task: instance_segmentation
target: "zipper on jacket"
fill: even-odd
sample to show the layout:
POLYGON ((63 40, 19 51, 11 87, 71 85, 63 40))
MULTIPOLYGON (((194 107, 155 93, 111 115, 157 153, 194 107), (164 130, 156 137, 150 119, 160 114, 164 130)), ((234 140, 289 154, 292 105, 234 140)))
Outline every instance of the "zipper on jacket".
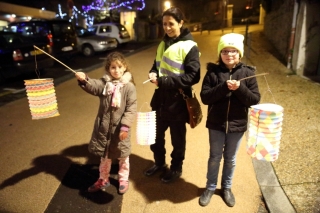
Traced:
MULTIPOLYGON (((230 99, 231 95, 230 94, 229 98, 227 112, 227 116, 226 120, 227 118, 226 123, 226 133, 228 133, 228 129, 229 123, 228 118, 230 107, 230 99)), ((230 75, 229 81, 230 80, 232 80, 232 74, 231 73, 230 75)), ((233 71, 231 70, 230 70, 230 73, 233 71)))

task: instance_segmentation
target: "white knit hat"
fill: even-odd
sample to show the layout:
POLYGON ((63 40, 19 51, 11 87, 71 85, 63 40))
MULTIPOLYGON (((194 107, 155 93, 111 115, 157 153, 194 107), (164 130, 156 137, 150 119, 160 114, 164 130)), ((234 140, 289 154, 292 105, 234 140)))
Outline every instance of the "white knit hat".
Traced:
POLYGON ((226 34, 221 37, 218 46, 218 55, 219 55, 222 49, 227 47, 231 47, 236 49, 239 51, 240 55, 240 57, 243 57, 244 51, 244 47, 243 40, 244 42, 244 37, 242 34, 232 33, 228 33, 230 34, 226 34))

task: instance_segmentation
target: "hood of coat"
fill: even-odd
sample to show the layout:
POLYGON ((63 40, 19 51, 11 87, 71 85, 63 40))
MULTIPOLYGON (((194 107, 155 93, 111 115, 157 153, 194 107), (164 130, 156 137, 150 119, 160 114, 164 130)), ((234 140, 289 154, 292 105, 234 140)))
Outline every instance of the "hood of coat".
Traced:
POLYGON ((167 35, 164 36, 163 40, 165 43, 165 49, 175 43, 181 41, 192 40, 192 41, 194 40, 192 35, 189 30, 190 29, 185 28, 181 28, 181 32, 179 36, 176 38, 175 39, 171 38, 167 35))
POLYGON ((119 79, 114 79, 108 71, 103 77, 104 78, 106 82, 111 82, 115 83, 120 82, 118 83, 126 84, 131 81, 132 81, 132 74, 129 72, 125 72, 121 78, 119 79))

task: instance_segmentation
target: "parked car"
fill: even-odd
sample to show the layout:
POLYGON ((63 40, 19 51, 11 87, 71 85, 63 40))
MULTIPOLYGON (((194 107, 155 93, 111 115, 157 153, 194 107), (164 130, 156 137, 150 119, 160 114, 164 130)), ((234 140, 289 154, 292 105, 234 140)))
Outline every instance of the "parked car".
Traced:
POLYGON ((117 40, 118 44, 124 44, 130 41, 131 39, 129 34, 127 30, 123 25, 116 23, 101 23, 93 25, 87 30, 94 32, 97 35, 106 36, 114 38, 117 40))
POLYGON ((42 50, 48 53, 52 53, 52 48, 45 42, 40 41, 36 42, 26 37, 24 37, 19 34, 11 32, 0 32, 0 82, 12 77, 16 77, 24 73, 36 72, 38 73, 45 68, 52 66, 54 64, 54 60, 50 57, 45 54, 40 50, 42 50), (35 48, 34 45, 40 49, 35 48))
POLYGON ((67 20, 56 19, 50 20, 45 20, 33 19, 29 21, 16 22, 10 23, 5 30, 8 31, 20 33, 21 35, 29 37, 35 40, 40 40, 45 42, 52 47, 52 53, 54 57, 63 58, 71 58, 74 54, 78 53, 77 46, 77 38, 75 29, 73 25, 67 20))
POLYGON ((260 17, 256 15, 257 16, 252 16, 254 15, 250 16, 246 18, 242 18, 241 21, 242 24, 246 24, 247 22, 251 24, 259 23, 259 19, 260 17))
POLYGON ((99 36, 92 32, 82 27, 76 26, 77 39, 78 49, 86 56, 90 56, 94 55, 95 52, 100 52, 117 48, 117 42, 115 38, 113 38, 105 36, 99 36))

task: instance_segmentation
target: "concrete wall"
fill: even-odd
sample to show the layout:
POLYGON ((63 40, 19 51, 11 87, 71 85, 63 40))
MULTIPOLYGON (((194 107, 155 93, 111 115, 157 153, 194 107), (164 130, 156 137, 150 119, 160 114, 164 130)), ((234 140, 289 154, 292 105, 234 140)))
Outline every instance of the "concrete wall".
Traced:
POLYGON ((301 1, 301 2, 297 19, 297 26, 296 31, 294 51, 292 63, 292 68, 298 75, 309 76, 313 76, 320 75, 320 73, 318 73, 318 69, 320 69, 320 14, 320 2, 311 2, 301 1))
POLYGON ((266 36, 275 47, 280 54, 282 58, 279 60, 286 62, 287 60, 289 44, 291 32, 291 28, 293 15, 294 0, 280 0, 278 1, 272 1, 272 8, 271 12, 267 13, 265 17, 264 29, 264 33, 266 36))
POLYGON ((316 0, 300 0, 296 20, 294 39, 294 45, 292 49, 290 47, 290 42, 293 17, 295 0, 280 0, 276 1, 272 1, 272 7, 270 12, 266 14, 264 28, 264 33, 274 46, 281 56, 280 60, 291 65, 292 60, 292 66, 287 66, 301 76, 320 76, 320 12, 320 2, 316 0), (290 61, 288 55, 292 55, 292 59, 290 61))
POLYGON ((131 37, 131 39, 136 40, 136 36, 134 30, 134 23, 136 16, 136 12, 134 11, 128 11, 126 12, 120 12, 120 23, 125 26, 125 27, 129 33, 131 37))

